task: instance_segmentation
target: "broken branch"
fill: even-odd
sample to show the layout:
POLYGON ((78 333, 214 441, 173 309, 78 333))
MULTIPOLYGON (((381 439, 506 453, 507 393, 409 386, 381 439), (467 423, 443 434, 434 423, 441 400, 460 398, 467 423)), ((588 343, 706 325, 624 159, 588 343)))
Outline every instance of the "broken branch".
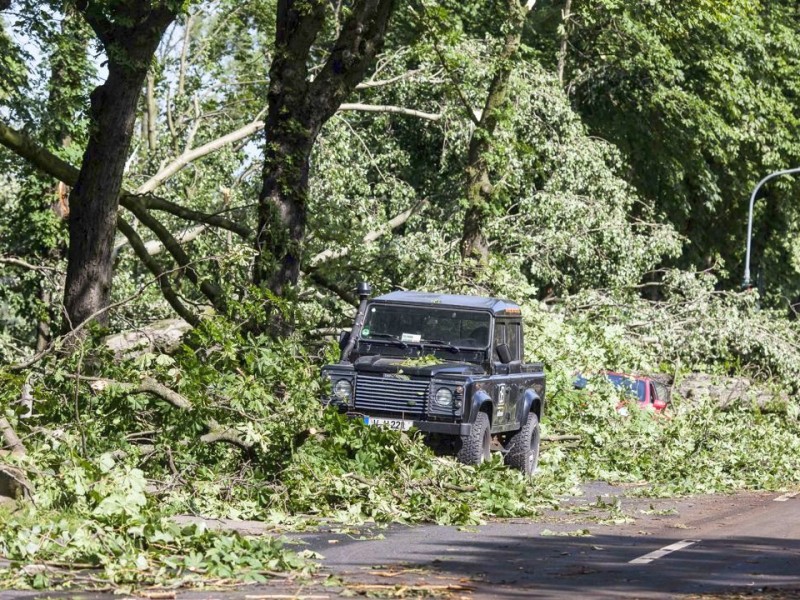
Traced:
MULTIPOLYGON (((428 199, 423 199, 414 206, 400 213, 391 219, 385 224, 377 229, 369 232, 362 238, 361 244, 369 244, 403 224, 426 207, 428 203, 428 199)), ((324 262, 345 256, 349 253, 349 248, 344 247, 337 249, 327 249, 313 256, 309 263, 312 270, 324 262)))
POLYGON ((23 456, 27 453, 25 447, 8 420, 4 417, 0 417, 0 432, 4 441, 3 448, 9 450, 12 456, 23 456))
POLYGON ((250 136, 264 128, 264 121, 256 120, 232 132, 196 148, 184 152, 167 165, 137 189, 135 195, 141 195, 150 193, 175 174, 191 163, 226 146, 250 136))
MULTIPOLYGON (((94 391, 101 391, 110 386, 115 386, 127 394, 137 394, 141 393, 153 395, 174 407, 187 412, 192 412, 194 407, 189 399, 177 392, 151 378, 145 378, 138 384, 123 382, 102 378, 77 376, 80 380, 88 382, 94 391)), ((208 419, 203 422, 208 432, 199 438, 201 442, 206 444, 225 443, 235 446, 249 453, 253 451, 255 445, 242 439, 234 428, 221 425, 214 419, 208 419)))
POLYGON ((339 106, 339 111, 356 111, 367 112, 390 113, 400 114, 424 119, 432 121, 439 121, 442 117, 442 113, 430 113, 404 107, 389 105, 378 105, 358 103, 344 103, 339 106))

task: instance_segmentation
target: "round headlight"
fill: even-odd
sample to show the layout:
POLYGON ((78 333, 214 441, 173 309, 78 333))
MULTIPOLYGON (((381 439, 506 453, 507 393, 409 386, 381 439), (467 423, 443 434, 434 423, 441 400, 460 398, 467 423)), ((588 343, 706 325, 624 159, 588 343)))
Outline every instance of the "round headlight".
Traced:
POLYGON ((446 388, 440 388, 436 393, 434 401, 436 405, 443 407, 447 407, 452 406, 453 399, 453 395, 452 391, 446 388))
POLYGON ((335 396, 341 399, 348 400, 351 398, 352 392, 352 385, 349 381, 345 379, 341 379, 336 382, 333 389, 335 396))

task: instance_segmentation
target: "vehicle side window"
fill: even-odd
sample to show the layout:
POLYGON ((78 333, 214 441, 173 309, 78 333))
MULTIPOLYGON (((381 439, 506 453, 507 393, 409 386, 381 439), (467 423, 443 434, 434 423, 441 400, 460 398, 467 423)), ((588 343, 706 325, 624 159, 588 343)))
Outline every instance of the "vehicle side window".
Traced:
POLYGON ((668 387, 663 384, 659 382, 654 382, 655 391, 657 392, 657 398, 663 402, 667 402, 669 397, 669 391, 668 387))
POLYGON ((643 380, 639 379, 636 382, 636 388, 638 400, 641 402, 646 402, 646 384, 643 380))
POLYGON ((498 345, 506 343, 506 324, 503 322, 495 322, 494 341, 494 350, 493 352, 494 360, 499 361, 499 356, 496 349, 498 345))
POLYGON ((512 359, 512 361, 517 361, 521 359, 520 346, 520 323, 508 323, 506 330, 506 344, 508 345, 512 359))

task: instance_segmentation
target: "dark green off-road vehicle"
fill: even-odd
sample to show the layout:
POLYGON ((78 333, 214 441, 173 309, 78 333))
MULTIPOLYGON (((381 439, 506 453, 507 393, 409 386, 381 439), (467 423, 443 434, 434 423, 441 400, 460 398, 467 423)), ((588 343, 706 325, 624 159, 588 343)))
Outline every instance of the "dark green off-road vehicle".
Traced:
POLYGON ((464 464, 478 464, 487 459, 493 449, 502 452, 507 464, 531 475, 537 466, 540 439, 539 426, 544 404, 545 378, 542 363, 526 363, 523 359, 523 330, 520 307, 512 302, 494 298, 414 292, 393 292, 370 300, 368 285, 359 285, 360 304, 353 329, 340 336, 341 362, 323 367, 323 375, 330 379, 332 394, 325 401, 353 417, 362 418, 367 425, 403 430, 415 427, 424 432, 429 443, 443 453, 455 455, 464 464))

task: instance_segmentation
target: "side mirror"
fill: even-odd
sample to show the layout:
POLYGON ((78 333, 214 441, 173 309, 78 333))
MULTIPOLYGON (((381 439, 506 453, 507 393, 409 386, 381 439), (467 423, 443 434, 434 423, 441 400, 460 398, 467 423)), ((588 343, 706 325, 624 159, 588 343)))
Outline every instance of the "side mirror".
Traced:
POLYGON ((496 350, 499 358, 500 358, 501 363, 505 364, 509 364, 512 360, 509 348, 505 343, 496 346, 496 350))
POLYGON ((350 339, 351 333, 350 331, 341 331, 338 338, 338 345, 340 350, 344 350, 350 339))

